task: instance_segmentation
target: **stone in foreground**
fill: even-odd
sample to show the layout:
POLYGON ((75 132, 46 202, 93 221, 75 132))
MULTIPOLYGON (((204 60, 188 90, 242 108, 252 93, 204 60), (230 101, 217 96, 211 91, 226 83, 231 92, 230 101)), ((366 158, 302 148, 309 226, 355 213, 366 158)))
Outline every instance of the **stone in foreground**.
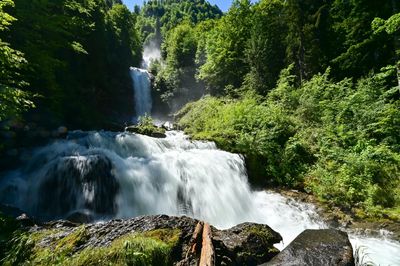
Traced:
POLYGON ((181 266, 202 265, 256 265, 267 261, 279 252, 272 245, 282 240, 281 236, 266 225, 247 223, 239 225, 227 230, 219 230, 209 225, 187 217, 174 217, 162 215, 144 216, 126 220, 113 220, 108 222, 85 224, 81 225, 66 221, 57 221, 25 228, 18 238, 14 238, 12 246, 5 246, 4 265, 18 265, 28 261, 32 265, 65 265, 76 266, 99 265, 177 265, 181 266), (18 246, 18 250, 12 247, 18 246))
POLYGON ((280 242, 282 239, 281 235, 273 230, 267 225, 251 223, 243 223, 226 230, 213 230, 213 242, 216 253, 216 265, 249 265, 247 266, 256 265, 268 261, 280 252, 273 245, 280 242))
POLYGON ((305 230, 283 250, 268 263, 263 264, 263 266, 295 266, 311 266, 313 265, 318 266, 323 265, 328 266, 332 265, 343 266, 354 266, 353 250, 350 242, 347 233, 338 230, 330 229, 325 229, 323 230, 305 230))

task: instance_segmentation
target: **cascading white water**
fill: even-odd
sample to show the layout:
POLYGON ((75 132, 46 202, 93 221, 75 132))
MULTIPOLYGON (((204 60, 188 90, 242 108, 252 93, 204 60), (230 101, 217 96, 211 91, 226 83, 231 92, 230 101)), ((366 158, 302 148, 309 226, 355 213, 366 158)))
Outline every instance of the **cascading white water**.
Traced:
MULTIPOLYGON (((317 215, 312 205, 297 202, 273 192, 255 192, 250 190, 242 156, 218 150, 213 142, 190 141, 182 132, 169 131, 166 139, 157 139, 136 134, 103 132, 84 132, 78 131, 70 133, 67 140, 59 140, 45 147, 35 150, 28 158, 27 164, 20 169, 8 174, 0 185, 0 202, 13 204, 38 216, 43 215, 46 219, 65 217, 75 212, 85 213, 101 219, 134 217, 139 215, 154 214, 186 215, 207 221, 220 228, 227 228, 242 222, 255 222, 267 224, 283 236, 284 241, 278 248, 282 248, 291 242, 299 233, 308 228, 325 228, 326 226, 317 215)), ((350 233, 351 240, 354 245, 366 246, 366 252, 370 253, 371 260, 382 265, 400 265, 400 244, 385 238, 374 238, 350 233)))
MULTIPOLYGON (((328 227, 318 215, 313 205, 308 203, 299 202, 293 199, 286 197, 274 192, 255 192, 255 202, 259 211, 259 216, 253 221, 267 224, 282 235, 284 242, 276 247, 280 249, 286 246, 305 229, 322 229, 328 227)), ((379 237, 374 237, 352 231, 348 231, 350 240, 354 250, 361 248, 360 255, 364 256, 364 261, 365 265, 400 265, 400 243, 391 239, 387 232, 381 231, 379 237)), ((338 228, 342 230, 347 231, 345 228, 338 228)))
MULTIPOLYGON (((69 135, 69 140, 61 140, 36 151, 25 168, 15 171, 7 180, 14 183, 15 199, 7 199, 22 209, 28 210, 38 215, 37 210, 49 209, 43 206, 41 198, 51 191, 52 199, 46 200, 53 203, 62 202, 66 198, 77 198, 76 194, 81 192, 80 201, 68 206, 64 203, 51 208, 57 217, 66 209, 65 215, 86 208, 94 215, 99 213, 91 208, 94 199, 103 200, 104 196, 97 196, 94 185, 106 181, 111 184, 110 178, 115 178, 119 186, 115 198, 117 212, 111 215, 115 217, 131 217, 147 214, 189 215, 201 219, 207 220, 220 227, 230 227, 239 222, 253 219, 256 211, 252 204, 252 194, 247 183, 246 170, 241 156, 218 150, 213 142, 189 141, 182 132, 167 132, 167 139, 157 139, 137 134, 102 132, 76 132, 69 135), (50 185, 69 186, 68 192, 50 185), (102 180, 96 183, 91 176, 101 176, 102 180), (113 168, 108 172, 106 166, 109 159, 113 168), (102 172, 92 172, 99 167, 103 168, 102 172), (26 198, 20 197, 27 194, 26 198)), ((113 197, 113 193, 109 192, 109 197, 113 197)))
POLYGON ((151 88, 151 81, 149 72, 147 70, 133 67, 130 67, 130 75, 133 83, 134 95, 135 102, 136 116, 135 121, 139 117, 147 114, 150 115, 152 107, 151 88))

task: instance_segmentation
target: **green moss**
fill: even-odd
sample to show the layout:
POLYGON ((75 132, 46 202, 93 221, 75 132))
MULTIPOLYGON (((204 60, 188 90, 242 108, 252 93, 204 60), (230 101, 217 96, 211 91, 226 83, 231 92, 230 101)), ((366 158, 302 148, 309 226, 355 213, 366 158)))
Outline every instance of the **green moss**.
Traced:
POLYGON ((63 252, 64 253, 68 253, 73 252, 76 247, 78 247, 84 243, 88 238, 88 234, 84 225, 79 227, 78 227, 74 232, 61 239, 57 244, 54 250, 58 250, 63 252))
POLYGON ((255 235, 259 238, 266 242, 267 243, 271 241, 274 237, 269 230, 265 229, 266 228, 260 227, 255 225, 255 226, 250 227, 247 231, 251 234, 255 235))
POLYGON ((384 210, 384 212, 388 217, 389 219, 400 222, 400 207, 395 207, 397 208, 388 209, 384 210))
POLYGON ((142 117, 139 117, 139 122, 137 126, 130 126, 126 128, 127 131, 144 135, 155 137, 160 137, 165 136, 165 134, 166 130, 163 128, 155 126, 153 120, 150 116, 146 115, 142 117))
POLYGON ((84 265, 167 265, 171 264, 171 254, 179 239, 180 235, 180 230, 160 229, 138 234, 132 234, 124 236, 113 241, 109 246, 93 248, 89 247, 79 250, 88 238, 87 229, 83 226, 77 228, 70 234, 63 236, 64 232, 56 230, 44 230, 39 232, 23 234, 14 239, 11 248, 7 251, 7 255, 3 263, 5 265, 67 265, 75 266, 84 265))

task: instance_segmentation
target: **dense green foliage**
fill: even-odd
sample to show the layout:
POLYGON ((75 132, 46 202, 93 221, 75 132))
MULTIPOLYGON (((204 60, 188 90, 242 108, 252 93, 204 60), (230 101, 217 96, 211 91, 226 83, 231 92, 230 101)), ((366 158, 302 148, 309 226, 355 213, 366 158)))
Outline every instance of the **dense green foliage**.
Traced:
POLYGON ((8 31, 11 25, 16 19, 9 14, 5 12, 5 8, 14 6, 14 3, 10 0, 5 0, 0 3, 0 69, 0 129, 9 127, 4 122, 10 118, 15 119, 20 117, 22 112, 27 110, 29 108, 34 106, 31 100, 31 95, 22 89, 27 86, 27 82, 22 79, 21 74, 22 69, 26 66, 26 61, 22 53, 14 49, 1 38, 1 35, 8 31))
MULTIPOLYGON (((136 16, 118 1, 92 0, 87 1, 69 0, 47 1, 15 0, 15 7, 8 11, 15 19, 8 34, 2 34, 1 38, 23 53, 28 63, 27 67, 20 71, 20 77, 10 77, 20 84, 22 80, 26 81, 24 91, 41 96, 36 99, 37 110, 28 117, 30 121, 53 127, 63 125, 74 128, 89 128, 105 126, 109 121, 118 119, 117 112, 126 121, 133 112, 133 107, 129 107, 128 100, 133 96, 130 88, 129 65, 139 65, 141 54, 141 44, 135 28, 136 16)), ((13 58, 13 68, 19 68, 26 61, 16 58, 22 54, 14 52, 13 57, 7 56, 8 61, 13 58)), ((1 114, 10 117, 6 112, 1 114)))
MULTIPOLYGON (((202 94, 205 87, 210 93, 217 95, 229 93, 233 95, 240 87, 255 89, 260 95, 265 95, 274 87, 281 70, 293 63, 295 68, 296 80, 298 84, 325 70, 329 65, 332 69, 331 76, 338 80, 348 77, 361 77, 388 65, 396 65, 399 46, 397 7, 395 1, 387 1, 383 4, 373 1, 364 0, 354 1, 315 0, 299 1, 264 0, 252 5, 249 0, 235 0, 228 12, 218 20, 210 15, 211 19, 200 23, 196 20, 182 19, 181 24, 175 27, 163 27, 162 36, 167 37, 163 43, 164 69, 160 65, 155 72, 165 95, 174 94, 180 89, 187 90, 188 85, 184 81, 192 85, 189 94, 202 94), (185 58, 187 62, 192 62, 190 71, 183 69, 179 58, 185 58)), ((153 10, 152 18, 157 13, 153 10)), ((146 37, 146 30, 142 28, 146 37)))
POLYGON ((57 128, 78 129, 120 128, 126 121, 130 121, 134 113, 132 83, 128 67, 140 65, 142 47, 139 34, 136 29, 136 15, 128 10, 120 0, 62 0, 50 1, 28 0, 8 0, 0 2, 0 154, 3 159, 0 163, 0 168, 13 166, 21 149, 47 141, 49 136, 58 136, 57 128))
POLYGON ((397 22, 397 6, 394 0, 380 4, 375 1, 361 0, 357 1, 313 0, 301 1, 264 0, 252 5, 249 0, 235 0, 228 12, 219 18, 218 12, 212 9, 199 9, 197 0, 190 5, 184 1, 180 4, 173 1, 150 1, 140 10, 139 27, 144 41, 156 40, 155 47, 160 46, 162 50, 162 62, 156 62, 149 68, 155 77, 155 96, 168 104, 170 109, 174 111, 181 107, 183 103, 196 99, 207 93, 214 95, 228 95, 236 97, 246 90, 252 90, 263 96, 267 95, 270 90, 275 87, 280 71, 293 63, 297 85, 299 85, 330 66, 332 79, 339 80, 348 77, 359 78, 387 66, 396 66, 400 74, 398 63, 399 40, 397 22), (182 8, 182 14, 174 10, 171 20, 166 19, 167 10, 174 9, 181 5, 189 5, 191 8, 182 8), (203 20, 195 19, 201 13, 203 20), (193 15, 189 17, 188 9, 193 15))
POLYGON ((186 21, 195 24, 208 19, 218 18, 222 16, 221 10, 216 6, 211 5, 208 1, 202 0, 183 0, 179 1, 175 0, 150 0, 144 2, 143 6, 140 10, 137 6, 136 11, 140 16, 139 17, 137 26, 141 33, 143 42, 146 44, 153 41, 160 45, 161 41, 165 38, 169 31, 181 23, 186 21))

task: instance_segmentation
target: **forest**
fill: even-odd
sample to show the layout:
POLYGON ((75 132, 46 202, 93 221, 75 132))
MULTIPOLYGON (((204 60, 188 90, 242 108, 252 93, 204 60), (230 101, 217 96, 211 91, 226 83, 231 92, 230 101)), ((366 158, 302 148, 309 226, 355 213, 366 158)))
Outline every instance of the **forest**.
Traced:
MULTIPOLYGON (((151 75, 153 106, 153 119, 168 117, 193 140, 212 141, 222 150, 243 155, 251 187, 294 190, 313 195, 321 202, 335 207, 359 220, 400 222, 400 3, 395 0, 378 1, 374 0, 260 0, 253 4, 250 0, 234 0, 226 13, 205 0, 149 0, 131 10, 118 0, 0 0, 0 146, 0 170, 9 170, 21 164, 24 151, 45 144, 51 139, 63 138, 65 131, 80 130, 122 131, 135 114, 134 95, 129 67, 143 67, 142 59, 147 49, 161 54, 146 67, 151 75)), ((147 125, 152 123, 151 117, 144 117, 147 125)))

